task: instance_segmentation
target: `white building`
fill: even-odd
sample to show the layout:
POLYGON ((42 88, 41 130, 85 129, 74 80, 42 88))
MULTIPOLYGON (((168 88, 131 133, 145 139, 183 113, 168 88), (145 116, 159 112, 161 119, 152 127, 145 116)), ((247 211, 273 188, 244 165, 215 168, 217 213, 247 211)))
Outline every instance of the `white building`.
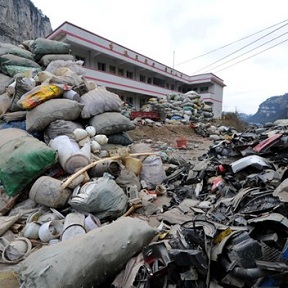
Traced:
POLYGON ((223 90, 225 86, 223 80, 211 73, 195 75, 190 76, 123 46, 68 22, 65 22, 52 32, 47 38, 53 40, 62 41, 70 44, 75 58, 84 61, 85 75, 87 79, 95 81, 97 85, 104 86, 110 91, 116 93, 124 100, 134 105, 138 111, 151 97, 164 97, 168 94, 177 93, 181 94, 191 90, 195 91, 201 95, 201 100, 213 105, 214 118, 219 118, 222 112, 223 90))

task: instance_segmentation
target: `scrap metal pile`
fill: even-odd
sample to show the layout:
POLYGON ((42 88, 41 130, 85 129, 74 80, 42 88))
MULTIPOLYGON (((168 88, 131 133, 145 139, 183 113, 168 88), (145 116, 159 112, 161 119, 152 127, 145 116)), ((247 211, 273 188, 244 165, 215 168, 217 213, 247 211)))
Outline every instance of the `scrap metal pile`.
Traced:
POLYGON ((283 126, 275 126, 268 128, 254 129, 240 133, 236 133, 227 140, 214 141, 208 152, 200 157, 197 163, 188 163, 183 159, 170 159, 174 164, 166 171, 167 177, 165 181, 167 192, 171 197, 170 205, 163 206, 165 212, 158 218, 163 221, 167 230, 163 235, 163 239, 146 247, 143 251, 145 278, 142 269, 136 277, 138 281, 136 287, 286 287, 288 280, 287 270, 288 266, 287 247, 288 228, 287 209, 288 196, 287 165, 288 158, 287 127, 283 126), (141 281, 147 283, 148 286, 139 286, 141 281))

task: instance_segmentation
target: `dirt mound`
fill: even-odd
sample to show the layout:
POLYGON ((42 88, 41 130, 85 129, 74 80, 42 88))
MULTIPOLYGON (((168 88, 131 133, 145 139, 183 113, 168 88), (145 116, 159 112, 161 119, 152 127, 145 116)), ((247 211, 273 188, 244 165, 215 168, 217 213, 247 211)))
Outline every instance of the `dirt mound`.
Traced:
POLYGON ((127 133, 135 143, 144 142, 150 140, 154 143, 150 144, 157 150, 157 146, 161 151, 162 145, 153 145, 158 142, 162 142, 166 143, 171 147, 175 148, 171 154, 171 156, 183 156, 186 160, 190 160, 200 156, 207 152, 212 142, 207 138, 205 138, 195 133, 195 131, 188 125, 180 125, 166 124, 160 127, 156 126, 137 126, 135 130, 129 131, 127 133), (187 141, 187 149, 177 149, 176 140, 180 138, 185 138, 187 141))
POLYGON ((138 141, 150 139, 154 141, 160 141, 165 142, 170 145, 175 145, 177 139, 181 138, 185 138, 188 140, 199 140, 199 139, 203 140, 203 138, 195 133, 193 129, 188 125, 172 125, 166 124, 160 127, 156 126, 137 126, 135 130, 130 131, 127 133, 133 141, 138 141))

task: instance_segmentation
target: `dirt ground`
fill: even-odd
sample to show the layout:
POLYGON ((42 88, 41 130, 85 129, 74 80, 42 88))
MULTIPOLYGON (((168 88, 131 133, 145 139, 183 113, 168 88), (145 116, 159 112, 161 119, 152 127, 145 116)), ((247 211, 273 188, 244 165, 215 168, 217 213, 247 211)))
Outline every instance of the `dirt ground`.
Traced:
POLYGON ((134 142, 135 143, 149 143, 153 150, 164 150, 169 151, 169 154, 174 154, 180 155, 188 160, 192 160, 206 153, 212 143, 208 138, 204 138, 196 133, 189 125, 181 124, 164 124, 161 126, 136 126, 136 130, 128 131, 127 133, 134 142), (187 141, 187 149, 178 148, 177 140, 186 139, 187 141))

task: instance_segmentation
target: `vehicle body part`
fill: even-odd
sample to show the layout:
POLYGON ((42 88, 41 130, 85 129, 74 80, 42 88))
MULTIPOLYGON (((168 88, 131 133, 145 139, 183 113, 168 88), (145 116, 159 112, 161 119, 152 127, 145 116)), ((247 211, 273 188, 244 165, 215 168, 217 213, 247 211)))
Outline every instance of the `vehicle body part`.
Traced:
POLYGON ((170 259, 175 262, 178 266, 191 266, 195 268, 196 268, 197 273, 198 272, 202 275, 207 275, 208 267, 208 259, 204 252, 200 250, 195 250, 191 249, 187 250, 175 249, 171 249, 169 252, 170 259))
POLYGON ((253 147, 253 150, 258 153, 263 152, 265 151, 263 150, 267 150, 272 146, 276 144, 274 143, 278 143, 280 138, 281 138, 283 134, 275 134, 262 141, 257 145, 253 147))
POLYGON ((206 220, 202 220, 194 219, 196 220, 187 221, 182 224, 181 225, 182 228, 187 229, 191 229, 199 227, 203 227, 205 235, 212 238, 214 237, 217 231, 215 224, 211 221, 206 220))
POLYGON ((232 163, 231 162, 231 166, 233 173, 237 173, 239 171, 251 166, 260 170, 262 170, 266 168, 266 167, 271 168, 272 168, 272 165, 264 158, 257 155, 250 155, 252 156, 247 156, 236 161, 232 163))
POLYGON ((253 198, 245 203, 245 205, 241 205, 242 207, 236 212, 247 214, 257 214, 262 213, 273 210, 281 205, 280 201, 275 197, 272 195, 272 191, 268 191, 266 192, 264 191, 261 195, 253 197, 253 198))

